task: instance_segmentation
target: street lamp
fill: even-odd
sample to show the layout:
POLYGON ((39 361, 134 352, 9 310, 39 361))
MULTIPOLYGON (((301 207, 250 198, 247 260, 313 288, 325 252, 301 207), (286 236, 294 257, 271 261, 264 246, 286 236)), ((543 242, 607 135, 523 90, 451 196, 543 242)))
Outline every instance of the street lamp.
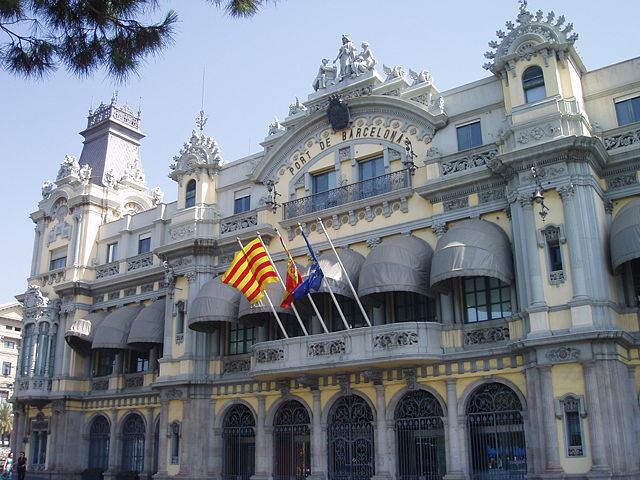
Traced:
POLYGON ((277 208, 282 205, 277 201, 277 197, 282 195, 277 192, 275 184, 273 181, 270 180, 265 183, 269 196, 265 203, 266 205, 270 206, 272 211, 274 214, 277 212, 277 208))
POLYGON ((532 196, 532 201, 540 205, 540 210, 539 214, 544 222, 549 210, 549 209, 544 203, 544 190, 541 183, 536 167, 532 165, 531 170, 531 174, 535 182, 535 187, 534 192, 532 196))

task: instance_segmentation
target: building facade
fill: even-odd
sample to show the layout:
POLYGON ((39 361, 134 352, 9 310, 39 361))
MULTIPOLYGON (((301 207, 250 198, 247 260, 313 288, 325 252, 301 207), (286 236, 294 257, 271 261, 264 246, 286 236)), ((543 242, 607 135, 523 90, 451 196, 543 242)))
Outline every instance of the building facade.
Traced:
POLYGON ((2 367, 2 379, 0 382, 0 403, 5 403, 13 396, 16 374, 18 357, 21 341, 22 317, 22 306, 17 302, 11 302, 11 303, 0 306, 0 331, 2 332, 0 336, 0 360, 2 367))
POLYGON ((20 298, 26 313, 15 400, 14 450, 27 450, 31 469, 47 472, 50 478, 70 478, 88 468, 103 470, 106 479, 128 470, 159 479, 474 479, 637 479, 640 475, 638 398, 640 263, 640 58, 588 72, 573 45, 577 38, 563 17, 528 11, 524 1, 516 18, 490 43, 488 77, 441 93, 429 73, 380 66, 365 41, 360 50, 344 35, 338 53, 339 67, 322 61, 307 101, 292 103, 285 121, 271 123, 261 153, 227 162, 212 137, 195 131, 168 167, 177 189, 177 201, 165 204, 158 188, 148 191, 140 159, 140 116, 113 101, 90 112, 80 160, 67 156, 32 216, 36 231, 29 289, 20 298), (240 247, 260 234, 280 271, 287 269, 279 232, 304 273, 310 258, 301 231, 309 237, 325 275, 321 289, 288 309, 278 308, 283 288, 269 285, 278 318, 266 303, 250 304, 219 279, 240 247))

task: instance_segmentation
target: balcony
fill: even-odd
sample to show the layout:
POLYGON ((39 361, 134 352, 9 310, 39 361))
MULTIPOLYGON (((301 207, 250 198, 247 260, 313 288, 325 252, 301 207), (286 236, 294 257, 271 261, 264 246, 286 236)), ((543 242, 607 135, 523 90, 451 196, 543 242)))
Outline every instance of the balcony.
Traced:
MULTIPOLYGON (((283 220, 305 216, 319 211, 339 207, 359 201, 365 201, 370 198, 388 194, 399 193, 410 188, 411 184, 410 180, 411 176, 407 169, 376 177, 340 187, 284 203, 283 208, 283 220)), ((349 210, 357 207, 350 204, 349 210)), ((405 192, 405 196, 410 195, 405 192)))
POLYGON ((429 322, 405 322, 337 332, 258 343, 253 346, 253 362, 250 374, 255 378, 283 375, 292 376, 317 371, 342 371, 364 365, 404 364, 408 365, 431 360, 436 361, 441 359, 443 352, 441 337, 441 324, 429 322))

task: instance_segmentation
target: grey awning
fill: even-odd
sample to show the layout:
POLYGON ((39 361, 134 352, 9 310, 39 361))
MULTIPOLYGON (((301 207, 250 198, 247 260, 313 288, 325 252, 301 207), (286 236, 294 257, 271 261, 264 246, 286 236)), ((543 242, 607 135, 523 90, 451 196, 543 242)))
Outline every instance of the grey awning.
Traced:
MULTIPOLYGON (((238 318, 241 323, 250 326, 258 326, 268 322, 273 315, 271 308, 266 297, 251 305, 244 295, 240 295, 238 318)), ((266 291, 274 305, 275 309, 279 315, 290 314, 294 314, 290 309, 279 308, 284 293, 284 289, 279 281, 267 284, 266 291)), ((283 281, 286 281, 287 266, 287 262, 278 262, 276 267, 283 281)))
POLYGON ((95 337, 92 345, 92 349, 129 349, 127 342, 131 326, 134 320, 144 307, 141 305, 134 305, 121 307, 109 313, 107 317, 102 321, 96 330, 95 337))
POLYGON ((128 337, 128 346, 135 348, 147 348, 154 344, 163 344, 165 312, 166 300, 162 298, 143 308, 133 321, 128 337))
POLYGON ((616 270, 624 263, 635 259, 640 258, 640 199, 634 199, 625 205, 618 213, 612 223, 610 237, 611 262, 614 270, 616 270))
POLYGON ((211 331, 227 323, 237 322, 238 307, 241 294, 238 290, 225 284, 220 281, 220 277, 217 277, 204 284, 191 304, 188 315, 188 327, 197 331, 211 331))
MULTIPOLYGON (((321 287, 319 291, 328 293, 328 286, 330 286, 334 294, 345 296, 353 299, 353 295, 346 278, 333 251, 329 251, 322 253, 317 259, 324 274, 324 279, 321 287)), ((344 265, 353 286, 357 288, 361 268, 364 261, 364 256, 350 249, 341 249, 337 251, 340 259, 344 265)), ((309 270, 309 266, 303 275, 306 279, 309 270)))
POLYGON ((85 355, 90 353, 92 344, 95 334, 97 328, 104 319, 108 316, 109 312, 95 312, 87 315, 80 319, 75 320, 70 327, 65 333, 65 339, 70 346, 77 351, 85 355))
POLYGON ((511 247, 507 236, 501 228, 490 222, 477 219, 463 221, 455 225, 439 239, 433 258, 430 276, 431 287, 446 280, 457 277, 486 276, 498 279, 508 284, 512 283, 513 273, 511 247))
POLYGON ((361 268, 358 289, 358 294, 360 298, 377 293, 400 291, 411 292, 426 295, 428 291, 431 265, 433 250, 427 242, 415 236, 400 236, 385 240, 370 252, 361 268))

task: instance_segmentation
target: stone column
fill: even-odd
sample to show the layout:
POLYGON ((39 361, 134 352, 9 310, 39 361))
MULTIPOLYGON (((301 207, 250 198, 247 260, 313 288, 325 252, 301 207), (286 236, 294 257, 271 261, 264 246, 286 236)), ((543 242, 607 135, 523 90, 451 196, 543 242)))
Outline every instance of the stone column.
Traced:
POLYGON ((456 386, 457 382, 455 378, 449 378, 445 380, 447 391, 447 432, 448 436, 446 444, 447 454, 447 473, 445 477, 446 480, 462 480, 465 478, 464 471, 464 460, 466 457, 465 452, 466 448, 465 443, 461 437, 460 425, 458 413, 456 386))
POLYGON ((72 257, 68 263, 76 267, 80 265, 79 258, 81 242, 81 233, 83 213, 81 212, 74 212, 73 216, 72 216, 74 224, 73 229, 73 236, 71 246, 72 257))
POLYGON ((388 457, 391 453, 389 447, 389 439, 387 438, 385 386, 380 381, 374 384, 376 392, 376 440, 375 444, 376 456, 376 473, 373 479, 387 479, 391 478, 388 463, 388 457))
POLYGON ((66 341, 64 339, 64 335, 68 327, 69 322, 73 315, 74 309, 70 312, 61 312, 59 315, 59 319, 57 333, 54 339, 55 345, 53 367, 52 372, 53 376, 68 375, 70 374, 68 365, 65 365, 65 360, 71 348, 66 345, 66 341))
POLYGON ((146 427, 145 434, 144 465, 144 471, 147 475, 151 475, 153 468, 153 464, 154 434, 154 424, 153 407, 147 407, 145 414, 146 427))
POLYGON ((222 457, 221 432, 218 432, 215 427, 216 415, 216 399, 209 399, 208 403, 207 418, 207 431, 206 435, 209 439, 208 449, 206 457, 207 461, 207 477, 219 478, 221 472, 220 465, 220 460, 222 457))
POLYGON ((601 401, 599 397, 599 390, 596 367, 596 361, 588 361, 583 364, 585 379, 585 389, 588 412, 589 431, 592 457, 592 472, 605 473, 611 472, 611 468, 608 462, 607 447, 604 442, 605 436, 605 425, 603 421, 603 413, 601 409, 601 401))
POLYGON ((265 430, 265 418, 266 414, 265 403, 265 395, 258 395, 258 409, 256 421, 255 442, 255 473, 251 478, 254 480, 267 480, 269 468, 268 466, 271 450, 269 447, 270 443, 265 430))
POLYGON ((443 325, 451 325, 455 323, 452 304, 453 298, 453 293, 449 294, 439 294, 440 302, 440 312, 441 316, 440 320, 443 325))
MULTIPOLYGON (((627 366, 628 372, 628 381, 624 383, 626 384, 629 392, 630 404, 629 406, 632 413, 630 418, 640 418, 640 406, 637 401, 638 397, 638 386, 635 372, 637 367, 634 365, 627 366)), ((635 449, 640 442, 640 433, 637 428, 630 428, 630 432, 632 433, 633 437, 631 441, 630 448, 635 449)), ((640 471, 640 456, 636 455, 632 455, 632 471, 640 471)))
POLYGON ((157 476, 167 476, 168 474, 167 466, 169 462, 167 457, 168 447, 168 426, 169 400, 161 392, 160 401, 160 412, 158 428, 159 430, 158 455, 158 469, 157 476))
POLYGON ((322 453, 322 432, 321 417, 322 413, 321 408, 321 393, 317 386, 311 390, 313 398, 312 411, 311 447, 311 476, 316 480, 324 480, 326 473, 323 467, 325 464, 322 453))
POLYGON ((542 422, 542 418, 540 397, 542 393, 542 387, 540 383, 540 370, 533 366, 525 370, 525 378, 527 393, 528 410, 529 424, 533 426, 526 432, 526 441, 528 473, 540 474, 544 471, 546 464, 543 431, 541 427, 542 422))
POLYGON ((540 376, 540 381, 542 389, 541 396, 541 402, 543 418, 543 427, 545 438, 544 444, 546 460, 545 473, 553 473, 562 472, 562 468, 560 463, 559 446, 556 424, 554 394, 551 373, 552 366, 543 366, 539 368, 540 376))
POLYGON ((45 228, 43 220, 39 220, 35 227, 35 234, 33 250, 32 254, 31 271, 30 276, 34 276, 38 274, 39 270, 41 253, 42 241, 42 235, 45 228))
POLYGON ((108 471, 104 473, 109 473, 109 477, 105 474, 105 479, 111 478, 115 478, 115 476, 119 470, 120 460, 118 453, 119 447, 119 436, 117 431, 118 413, 116 409, 112 409, 111 414, 109 453, 108 464, 108 471))
POLYGON ((548 308, 544 298, 543 279, 539 257, 539 248, 537 242, 537 235, 531 195, 522 194, 518 196, 514 195, 510 198, 511 206, 512 230, 516 270, 516 285, 521 309, 529 313, 529 331, 528 336, 532 337, 549 335, 548 308))
POLYGON ((557 189, 562 200, 563 210, 568 240, 569 252, 569 260, 573 289, 573 300, 576 301, 587 299, 588 297, 586 286, 586 275, 584 261, 588 260, 584 256, 583 247, 579 237, 579 228, 578 223, 584 219, 576 217, 577 211, 574 201, 574 196, 575 190, 573 185, 567 185, 557 189))

